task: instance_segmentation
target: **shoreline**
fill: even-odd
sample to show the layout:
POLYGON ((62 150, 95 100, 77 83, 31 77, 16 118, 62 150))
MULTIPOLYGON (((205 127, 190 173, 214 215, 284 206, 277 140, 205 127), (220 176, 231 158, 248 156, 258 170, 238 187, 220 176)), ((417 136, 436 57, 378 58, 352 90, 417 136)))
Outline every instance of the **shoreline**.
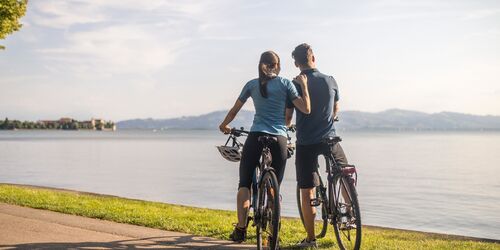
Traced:
MULTIPOLYGON (((335 130, 340 133, 408 133, 500 133, 500 129, 451 129, 453 128, 445 129, 425 129, 403 128, 367 128, 351 129, 340 127, 335 130)), ((110 132, 125 131, 154 131, 158 132, 179 131, 207 131, 219 133, 221 132, 217 129, 211 128, 206 128, 200 127, 202 128, 116 128, 115 130, 109 129, 37 129, 18 128, 14 129, 0 129, 0 131, 106 131, 110 132)), ((250 128, 250 126, 246 126, 245 128, 250 128)))
MULTIPOLYGON (((4 183, 0 183, 0 185, 10 186, 22 188, 34 189, 52 191, 60 192, 79 195, 84 195, 107 198, 116 199, 120 199, 132 201, 137 202, 149 202, 159 204, 170 205, 187 208, 201 209, 205 209, 231 213, 235 211, 229 210, 215 209, 189 206, 180 204, 171 204, 162 202, 145 200, 130 198, 123 197, 114 195, 97 193, 81 191, 63 188, 59 188, 42 186, 25 184, 4 183)), ((478 237, 460 235, 441 233, 430 232, 420 231, 410 229, 406 229, 386 227, 373 225, 363 225, 364 228, 373 229, 386 230, 390 230, 399 231, 407 233, 415 233, 424 234, 430 236, 443 238, 453 240, 457 240, 470 241, 492 243, 500 244, 500 239, 494 239, 478 237)), ((282 216, 282 218, 295 220, 298 218, 294 217, 282 216)))

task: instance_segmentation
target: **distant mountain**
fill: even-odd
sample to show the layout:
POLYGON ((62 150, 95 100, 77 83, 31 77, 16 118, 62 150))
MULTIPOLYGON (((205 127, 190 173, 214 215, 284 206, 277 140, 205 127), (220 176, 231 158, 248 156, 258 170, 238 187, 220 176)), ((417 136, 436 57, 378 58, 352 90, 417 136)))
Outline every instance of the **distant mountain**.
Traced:
MULTIPOLYGON (((184 116, 179 118, 163 119, 154 119, 150 118, 146 119, 136 119, 121 121, 117 123, 117 128, 120 129, 218 129, 219 125, 225 117, 228 111, 216 111, 210 113, 198 116, 184 116)), ((235 127, 242 127, 240 126, 248 127, 252 124, 254 112, 251 111, 241 110, 231 125, 235 127)))
POLYGON ((391 109, 381 112, 373 113, 354 111, 345 111, 340 113, 341 119, 337 126, 338 128, 348 130, 372 129, 403 130, 500 130, 500 116, 483 116, 449 112, 432 113, 432 114, 420 112, 397 109, 391 109))
MULTIPOLYGON (((374 113, 355 111, 344 111, 340 113, 340 121, 335 126, 341 130, 448 130, 500 130, 500 116, 483 116, 449 112, 432 113, 432 114, 414 111, 394 109, 374 113)), ((119 129, 216 129, 227 113, 227 111, 218 111, 198 116, 187 116, 178 118, 166 119, 137 119, 121 121, 116 124, 119 129)), ((254 112, 242 110, 231 124, 234 128, 243 126, 247 128, 252 124, 254 112)))

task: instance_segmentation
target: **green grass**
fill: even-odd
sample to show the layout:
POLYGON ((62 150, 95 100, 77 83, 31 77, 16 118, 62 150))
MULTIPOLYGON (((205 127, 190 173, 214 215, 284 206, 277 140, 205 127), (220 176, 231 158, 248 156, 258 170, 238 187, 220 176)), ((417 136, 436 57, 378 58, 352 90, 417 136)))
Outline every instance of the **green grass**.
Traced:
MULTIPOLYGON (((230 211, 207 209, 128 199, 110 196, 49 189, 0 184, 0 202, 88 217, 161 229, 181 232, 227 240, 233 228, 232 224, 237 220, 235 212, 230 211)), ((460 237, 371 227, 363 227, 362 249, 496 249, 500 249, 500 243, 482 242, 460 237)), ((282 222, 281 237, 281 246, 290 247, 303 238, 305 234, 301 222, 296 219, 284 218, 282 222)), ((336 242, 331 227, 326 237, 318 242, 321 248, 336 248, 336 242)), ((255 234, 251 227, 248 243, 255 243, 255 234)))

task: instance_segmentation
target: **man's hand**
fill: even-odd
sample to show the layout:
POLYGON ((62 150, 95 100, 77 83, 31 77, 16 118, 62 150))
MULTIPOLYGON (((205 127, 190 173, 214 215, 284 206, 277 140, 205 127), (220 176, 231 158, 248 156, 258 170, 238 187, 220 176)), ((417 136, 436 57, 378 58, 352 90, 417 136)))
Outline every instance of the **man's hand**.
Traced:
POLYGON ((219 129, 222 133, 227 134, 229 134, 231 132, 231 128, 227 125, 221 124, 219 127, 219 129))

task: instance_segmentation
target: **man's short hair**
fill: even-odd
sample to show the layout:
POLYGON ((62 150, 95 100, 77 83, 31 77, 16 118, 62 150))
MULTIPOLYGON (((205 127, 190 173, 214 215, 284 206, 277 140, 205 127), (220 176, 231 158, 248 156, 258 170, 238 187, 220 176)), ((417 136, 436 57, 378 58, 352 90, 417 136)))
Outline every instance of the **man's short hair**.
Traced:
POLYGON ((313 54, 311 46, 306 43, 302 43, 296 47, 292 53, 292 56, 299 65, 308 65, 312 60, 313 54))

